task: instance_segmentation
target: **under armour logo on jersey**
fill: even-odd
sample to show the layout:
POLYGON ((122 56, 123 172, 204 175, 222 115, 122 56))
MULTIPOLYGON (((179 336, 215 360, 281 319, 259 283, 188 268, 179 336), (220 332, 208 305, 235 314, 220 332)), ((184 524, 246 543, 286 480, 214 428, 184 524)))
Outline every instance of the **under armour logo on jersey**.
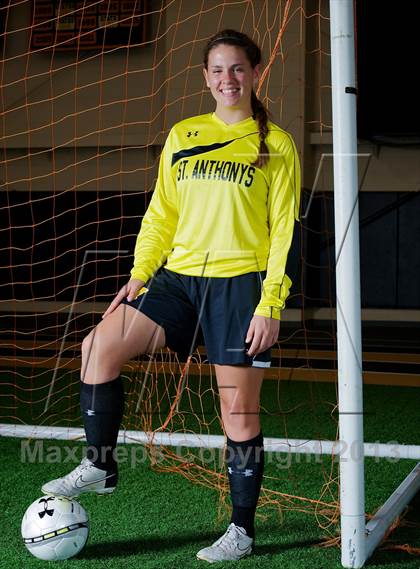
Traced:
POLYGON ((86 409, 88 410, 86 412, 88 416, 93 416, 95 415, 95 411, 90 409, 86 409))
POLYGON ((38 503, 40 504, 43 503, 44 507, 44 511, 38 512, 38 514, 41 519, 46 515, 53 516, 54 510, 55 509, 48 509, 48 503, 50 500, 54 500, 54 497, 50 497, 46 499, 40 499, 38 503))
POLYGON ((187 137, 196 136, 198 135, 198 131, 188 131, 187 136, 187 137))

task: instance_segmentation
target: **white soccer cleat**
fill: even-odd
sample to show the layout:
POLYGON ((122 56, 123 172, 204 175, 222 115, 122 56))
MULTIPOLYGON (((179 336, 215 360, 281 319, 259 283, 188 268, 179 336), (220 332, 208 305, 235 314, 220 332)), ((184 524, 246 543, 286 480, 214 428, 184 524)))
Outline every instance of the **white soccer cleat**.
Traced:
POLYGON ((44 484, 41 489, 43 493, 71 498, 76 497, 83 493, 90 492, 94 492, 98 494, 105 494, 112 493, 116 487, 118 476, 116 472, 109 472, 95 467, 92 462, 85 457, 79 466, 62 478, 55 479, 44 484))
POLYGON ((248 536, 243 528, 231 523, 224 535, 215 542, 212 545, 201 550, 197 554, 197 558, 203 560, 213 563, 221 561, 238 560, 252 553, 253 539, 248 536))

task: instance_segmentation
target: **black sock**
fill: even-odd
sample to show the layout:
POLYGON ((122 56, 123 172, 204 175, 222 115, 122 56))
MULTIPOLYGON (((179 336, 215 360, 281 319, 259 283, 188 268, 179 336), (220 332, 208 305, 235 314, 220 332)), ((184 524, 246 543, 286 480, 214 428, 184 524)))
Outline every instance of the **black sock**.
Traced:
POLYGON ((233 507, 231 521, 236 525, 245 529, 248 536, 253 538, 255 535, 254 525, 255 513, 260 491, 264 467, 264 459, 263 436, 261 432, 257 436, 250 440, 239 442, 235 442, 227 437, 226 459, 232 504, 233 507))
POLYGON ((124 392, 121 376, 109 382, 100 384, 88 384, 81 381, 80 390, 80 406, 83 418, 88 446, 87 457, 96 467, 106 470, 117 471, 117 465, 113 455, 124 410, 124 392))

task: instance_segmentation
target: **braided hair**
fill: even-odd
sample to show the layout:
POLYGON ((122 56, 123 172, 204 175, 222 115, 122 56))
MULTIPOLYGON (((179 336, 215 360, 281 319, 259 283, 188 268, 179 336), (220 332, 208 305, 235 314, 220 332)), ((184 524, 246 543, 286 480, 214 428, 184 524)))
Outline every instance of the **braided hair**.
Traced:
MULTIPOLYGON (((225 29, 215 34, 208 42, 204 50, 203 59, 204 66, 207 70, 209 53, 212 49, 221 44, 225 44, 239 47, 243 49, 253 69, 261 62, 261 49, 246 34, 230 29, 225 29)), ((256 120, 258 124, 260 144, 259 147, 259 153, 253 165, 257 167, 261 167, 267 163, 269 159, 269 151, 265 141, 268 131, 268 114, 264 105, 257 97, 254 91, 252 91, 251 98, 251 106, 254 120, 256 120)))

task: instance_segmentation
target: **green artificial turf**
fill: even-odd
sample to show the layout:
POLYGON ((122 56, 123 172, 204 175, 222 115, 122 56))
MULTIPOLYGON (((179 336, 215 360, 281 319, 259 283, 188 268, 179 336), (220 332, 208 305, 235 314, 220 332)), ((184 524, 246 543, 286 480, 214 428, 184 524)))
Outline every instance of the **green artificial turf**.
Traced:
MULTIPOLYGON (((124 445, 125 453, 136 460, 120 461, 121 480, 118 489, 113 496, 83 496, 80 500, 90 515, 91 529, 88 544, 77 557, 57 564, 63 568, 141 568, 206 567, 206 563, 195 559, 195 551, 215 540, 225 529, 229 519, 217 517, 219 494, 210 488, 193 484, 178 474, 159 473, 151 469, 148 460, 142 461, 142 446, 124 445)), ((28 441, 0 438, 2 462, 1 507, 0 569, 28 569, 50 565, 32 557, 20 541, 20 522, 26 508, 40 496, 40 486, 44 481, 63 475, 76 466, 82 456, 83 444, 63 441, 28 441)), ((264 436, 312 439, 337 439, 336 386, 332 384, 267 380, 263 383, 261 419, 264 436)), ((257 521, 257 548, 254 556, 240 561, 240 567, 280 567, 284 569, 341 568, 339 548, 321 548, 317 545, 325 535, 337 535, 338 527, 330 527, 328 532, 321 529, 315 516, 297 511, 284 511, 281 517, 274 510, 263 509, 257 521)), ((32 377, 2 374, 0 392, 0 422, 8 423, 80 426, 77 373, 66 372, 56 380, 48 412, 43 413, 52 373, 38 370, 32 377)), ((419 422, 419 390, 415 388, 364 385, 364 428, 366 442, 418 444, 419 422)), ((264 486, 269 489, 329 502, 337 501, 337 484, 328 482, 338 478, 338 464, 328 456, 267 454, 264 486)), ((222 433, 217 416, 218 402, 214 380, 190 376, 177 411, 167 430, 222 433)), ((413 468, 414 461, 367 458, 366 463, 366 511, 373 514, 413 468)), ((176 383, 160 377, 154 386, 149 383, 153 428, 159 428, 166 418, 176 390, 176 383)), ((366 567, 389 569, 420 569, 420 558, 401 551, 378 549, 366 567)), ((128 396, 124 428, 141 428, 143 423, 137 417, 145 411, 134 412, 140 383, 127 375, 124 379, 128 396)), ((419 526, 398 528, 391 536, 395 543, 420 547, 419 526)), ((418 508, 407 513, 415 521, 420 522, 418 508)), ((208 466, 220 466, 221 453, 215 453, 215 461, 208 466)), ((201 451, 192 449, 181 453, 196 455, 201 451)))
MULTIPOLYGON (((159 473, 150 468, 148 461, 138 461, 135 465, 127 461, 120 463, 120 485, 112 496, 84 495, 79 500, 90 515, 90 536, 87 544, 77 557, 52 564, 38 560, 26 550, 20 539, 20 522, 26 507, 41 495, 40 487, 43 482, 66 473, 75 466, 74 462, 57 462, 48 450, 54 447, 57 457, 60 449, 64 460, 66 446, 77 450, 77 456, 81 455, 83 444, 64 441, 41 441, 43 450, 32 463, 28 458, 28 440, 0 438, 2 462, 1 507, 2 520, 0 569, 60 567, 64 569, 121 568, 142 568, 207 567, 206 563, 195 559, 196 551, 215 540, 226 528, 228 518, 217 519, 218 493, 212 489, 193 484, 178 474, 159 473)), ((268 509, 262 512, 268 517, 257 519, 257 546, 254 556, 240 561, 241 569, 280 567, 284 569, 341 568, 339 548, 335 547, 326 549, 316 546, 324 534, 314 516, 296 511, 287 511, 280 517, 268 509)), ((278 464, 269 460, 266 471, 267 477, 276 476, 278 481, 270 483, 278 490, 297 493, 310 497, 319 497, 324 480, 323 473, 331 460, 325 456, 321 465, 319 460, 304 460, 300 457, 293 459, 287 468, 278 469, 278 464)), ((414 461, 400 461, 393 463, 386 460, 366 459, 366 486, 367 510, 373 513, 414 466, 414 461)), ((374 569, 419 569, 420 559, 401 551, 377 550, 366 566, 374 569)), ((397 543, 407 543, 420 547, 419 529, 405 527, 395 531, 391 538, 397 543)), ((418 512, 412 511, 410 517, 420 523, 418 512)), ((139 445, 128 446, 129 457, 131 449, 139 445)), ((222 566, 235 566, 232 562, 222 566)))

